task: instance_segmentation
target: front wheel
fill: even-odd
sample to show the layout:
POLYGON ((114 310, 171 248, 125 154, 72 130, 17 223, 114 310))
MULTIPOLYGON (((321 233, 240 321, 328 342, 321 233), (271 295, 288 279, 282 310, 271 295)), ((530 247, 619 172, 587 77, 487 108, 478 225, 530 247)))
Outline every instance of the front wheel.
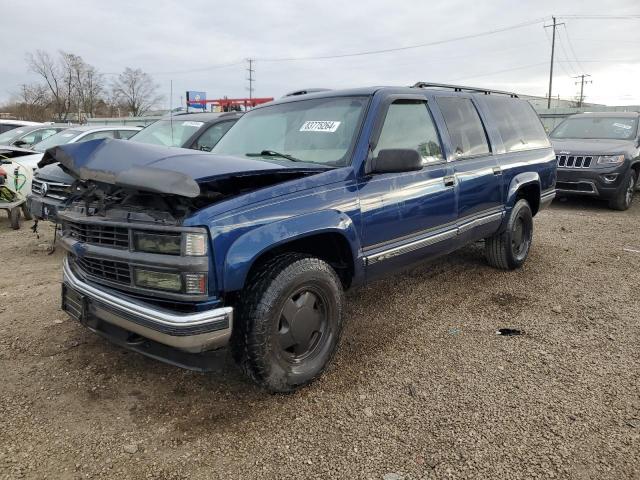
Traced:
POLYGON ((636 172, 633 170, 629 170, 625 176, 618 190, 613 198, 609 202, 609 207, 613 209, 622 211, 626 210, 631 206, 636 184, 636 172))
POLYGON ((525 199, 519 199, 512 209, 506 229, 501 233, 485 239, 485 252, 488 262, 491 266, 505 270, 511 270, 519 268, 523 265, 528 255, 532 243, 533 229, 533 217, 531 209, 528 203, 525 199))
POLYGON ((234 326, 232 345, 235 360, 248 375, 261 386, 270 391, 280 393, 291 392, 313 381, 323 372, 334 356, 341 333, 344 296, 340 280, 332 267, 320 259, 297 253, 289 253, 278 256, 258 268, 248 281, 239 303, 237 322, 234 326))

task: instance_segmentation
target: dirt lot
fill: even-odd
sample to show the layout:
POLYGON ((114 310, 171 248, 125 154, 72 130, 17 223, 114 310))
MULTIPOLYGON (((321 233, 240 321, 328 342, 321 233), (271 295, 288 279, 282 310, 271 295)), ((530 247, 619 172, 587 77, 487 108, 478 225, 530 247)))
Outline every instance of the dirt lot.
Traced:
POLYGON ((0 478, 90 478, 173 479, 332 478, 414 479, 421 478, 553 478, 608 479, 640 478, 640 252, 640 236, 640 195, 631 211, 614 213, 598 202, 580 200, 557 203, 536 218, 535 244, 526 266, 521 271, 505 273, 486 267, 478 245, 349 294, 346 331, 335 363, 319 382, 291 396, 268 396, 244 379, 229 361, 215 374, 185 372, 116 348, 70 320, 58 309, 61 252, 45 253, 53 230, 42 227, 39 241, 28 228, 11 232, 5 216, 0 221, 0 478), (497 328, 522 328, 524 336, 496 336, 497 328))

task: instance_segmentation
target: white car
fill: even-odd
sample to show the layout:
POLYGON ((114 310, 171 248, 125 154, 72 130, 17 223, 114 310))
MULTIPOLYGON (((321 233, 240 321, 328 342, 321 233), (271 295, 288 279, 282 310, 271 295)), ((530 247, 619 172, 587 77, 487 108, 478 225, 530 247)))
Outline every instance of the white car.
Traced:
POLYGON ((13 129, 23 126, 42 125, 42 123, 36 122, 16 120, 10 120, 0 119, 0 134, 13 129))
POLYGON ((71 143, 76 143, 93 140, 109 138, 114 139, 128 139, 143 128, 142 127, 132 126, 82 126, 72 127, 50 136, 40 142, 35 144, 31 148, 35 153, 32 155, 23 156, 15 161, 35 171, 39 162, 48 148, 71 143))

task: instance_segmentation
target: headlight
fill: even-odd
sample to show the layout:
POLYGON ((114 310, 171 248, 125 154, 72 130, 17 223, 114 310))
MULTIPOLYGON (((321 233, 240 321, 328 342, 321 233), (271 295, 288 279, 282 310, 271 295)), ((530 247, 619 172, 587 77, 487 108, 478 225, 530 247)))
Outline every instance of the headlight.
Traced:
POLYGON ((182 279, 180 273, 172 273, 153 271, 134 268, 134 279, 136 286, 154 289, 165 290, 179 292, 182 290, 182 279))
POLYGON ((156 233, 133 231, 134 250, 143 252, 174 255, 181 255, 181 234, 160 234, 156 233))
POLYGON ((609 156, 600 156, 598 159, 597 164, 602 165, 606 165, 610 166, 622 164, 625 160, 625 156, 623 155, 611 155, 609 156))
POLYGON ((133 231, 133 242, 134 250, 137 251, 170 255, 181 255, 182 253, 187 256, 203 256, 207 254, 207 237, 205 233, 186 232, 181 234, 179 233, 164 233, 137 231, 133 231))
POLYGON ((184 234, 185 240, 185 255, 190 256, 203 256, 207 254, 207 239, 205 233, 193 233, 189 232, 184 234))

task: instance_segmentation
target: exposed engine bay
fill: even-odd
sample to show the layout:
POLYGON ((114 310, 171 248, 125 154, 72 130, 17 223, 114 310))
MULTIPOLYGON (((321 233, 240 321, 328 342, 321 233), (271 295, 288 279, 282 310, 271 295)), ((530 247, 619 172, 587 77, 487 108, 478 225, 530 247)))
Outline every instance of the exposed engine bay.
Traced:
POLYGON ((163 194, 102 183, 90 180, 77 180, 71 187, 72 193, 68 200, 69 209, 87 216, 101 216, 120 221, 158 222, 171 225, 177 225, 194 212, 220 201, 276 184, 317 173, 313 171, 266 172, 227 177, 200 183, 200 194, 192 198, 179 195, 163 194))

